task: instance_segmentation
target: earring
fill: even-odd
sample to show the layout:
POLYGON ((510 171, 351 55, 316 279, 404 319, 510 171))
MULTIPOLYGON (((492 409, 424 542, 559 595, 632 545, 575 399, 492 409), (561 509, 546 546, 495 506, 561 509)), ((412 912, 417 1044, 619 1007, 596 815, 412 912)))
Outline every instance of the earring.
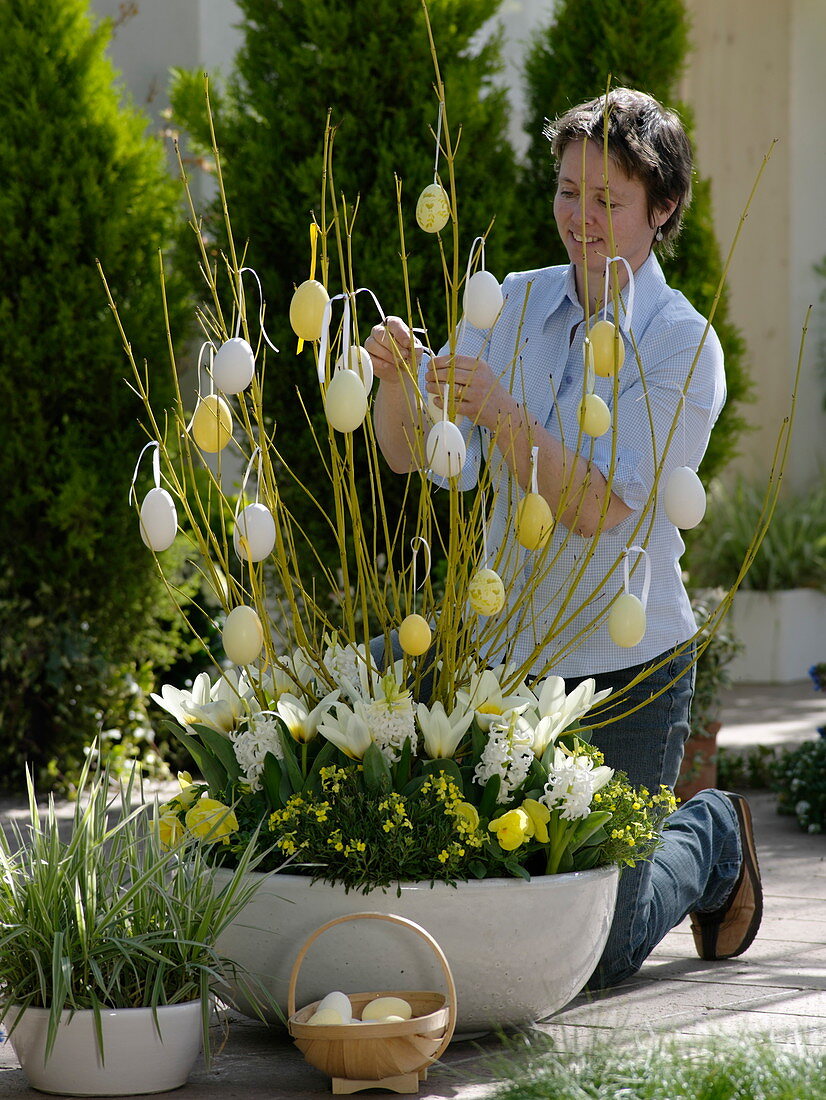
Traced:
POLYGON ((655 236, 655 240, 660 243, 663 239, 662 226, 658 226, 655 236))

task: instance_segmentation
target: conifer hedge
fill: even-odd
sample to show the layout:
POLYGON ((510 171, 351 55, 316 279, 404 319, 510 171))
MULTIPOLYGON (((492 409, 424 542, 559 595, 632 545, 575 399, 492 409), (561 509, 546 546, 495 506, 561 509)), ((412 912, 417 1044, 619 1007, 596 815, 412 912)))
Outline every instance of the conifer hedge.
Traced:
MULTIPOLYGON (((140 361, 149 360, 158 407, 168 403, 169 374, 158 278, 158 248, 168 244, 178 219, 178 188, 168 172, 161 143, 146 135, 146 119, 122 105, 105 52, 111 27, 91 22, 85 0, 7 0, 0 7, 0 34, 5 62, 0 67, 0 241, 0 408, 2 412, 0 562, 0 786, 18 784, 24 761, 61 773, 69 771, 98 730, 140 728, 140 686, 152 668, 172 661, 180 641, 165 612, 167 599, 126 498, 134 464, 145 438, 138 425, 138 400, 125 385, 126 362, 95 263, 101 260, 140 361)), ((173 331, 180 328, 183 285, 172 275, 168 283, 173 331)))

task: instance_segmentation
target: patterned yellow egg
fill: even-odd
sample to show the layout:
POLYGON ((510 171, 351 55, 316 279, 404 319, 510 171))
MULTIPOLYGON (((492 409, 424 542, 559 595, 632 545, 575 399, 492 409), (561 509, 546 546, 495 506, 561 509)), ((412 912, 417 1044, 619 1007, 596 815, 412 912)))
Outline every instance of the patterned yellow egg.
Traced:
POLYGON ((435 182, 425 187, 419 197, 416 208, 416 220, 421 229, 429 233, 439 232, 447 223, 450 217, 450 202, 447 193, 441 185, 435 182))
POLYGON ((411 656, 418 656, 424 654, 430 648, 432 633, 429 624, 422 616, 414 613, 407 616, 402 622, 399 628, 398 635, 399 644, 404 652, 411 656))
POLYGON ((329 296, 324 286, 316 280, 306 280, 296 288, 290 304, 289 319, 294 332, 301 339, 307 341, 315 341, 320 338, 325 308, 329 300, 329 296))
POLYGON ((549 504, 541 494, 535 493, 529 493, 524 496, 517 509, 516 524, 516 536, 521 545, 530 550, 541 549, 547 542, 553 527, 553 515, 549 504))
POLYGON ((618 598, 611 610, 608 620, 608 628, 610 636, 614 643, 624 648, 631 648, 637 645, 643 638, 646 628, 646 613, 641 601, 635 595, 626 592, 618 598))
POLYGON ((505 598, 505 591, 502 579, 493 569, 485 568, 480 570, 471 578, 468 588, 468 599, 471 606, 478 614, 488 616, 496 614, 503 609, 505 598))
POLYGON ((222 450, 232 437, 232 416, 228 405, 220 396, 212 394, 201 399, 193 417, 191 428, 192 435, 197 445, 205 452, 216 453, 222 450))
POLYGON ((580 405, 579 414, 579 421, 583 432, 595 438, 603 435, 611 428, 611 413, 603 399, 596 394, 592 393, 586 396, 580 405))
POLYGON ((611 377, 620 370, 624 362, 625 350, 623 339, 613 323, 606 320, 601 320, 592 327, 589 334, 593 351, 593 361, 595 373, 600 377, 606 378, 611 377))

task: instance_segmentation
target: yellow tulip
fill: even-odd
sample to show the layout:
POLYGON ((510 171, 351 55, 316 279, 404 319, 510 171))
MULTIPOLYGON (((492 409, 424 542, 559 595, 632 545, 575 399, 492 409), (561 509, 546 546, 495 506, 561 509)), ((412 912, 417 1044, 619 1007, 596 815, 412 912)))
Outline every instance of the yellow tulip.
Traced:
POLYGON ((509 811, 500 817, 490 822, 489 829, 496 834, 500 847, 506 851, 514 851, 533 835, 533 827, 530 817, 523 809, 518 808, 509 811))
POLYGON ((238 830, 238 822, 236 816, 232 810, 218 800, 205 797, 195 803, 188 811, 186 815, 186 825, 194 835, 211 842, 221 841, 226 844, 230 835, 238 830))
POLYGON ((170 849, 180 842, 184 834, 184 826, 177 814, 172 810, 165 810, 165 806, 161 806, 157 824, 161 846, 166 850, 170 849))

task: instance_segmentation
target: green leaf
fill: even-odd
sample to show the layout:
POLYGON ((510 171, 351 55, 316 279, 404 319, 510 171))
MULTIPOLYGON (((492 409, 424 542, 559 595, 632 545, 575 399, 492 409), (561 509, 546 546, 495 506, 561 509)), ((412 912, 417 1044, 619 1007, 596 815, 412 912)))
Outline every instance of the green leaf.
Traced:
POLYGON ((411 774, 412 748, 411 740, 408 736, 405 740, 400 757, 393 769, 393 786, 395 790, 401 789, 409 782, 411 774))
POLYGON ((506 860, 504 864, 505 869, 514 877, 518 877, 523 879, 526 881, 530 881, 531 877, 527 870, 521 864, 511 860, 506 860))
POLYGON ((497 801, 501 786, 501 777, 498 775, 493 775, 488 781, 484 788, 478 811, 481 818, 489 820, 494 814, 497 805, 497 801))
POLYGON ((290 735, 283 722, 278 720, 280 737, 285 756, 281 762, 282 771, 289 780, 291 794, 298 793, 302 790, 305 780, 295 756, 296 743, 290 735))
POLYGON ((214 756, 218 760, 225 770, 230 783, 241 777, 243 773, 237 760, 232 743, 229 738, 212 729, 195 723, 191 728, 197 731, 198 735, 214 756))
POLYGON ((280 808, 283 804, 280 794, 283 773, 278 760, 270 751, 265 756, 261 780, 264 793, 271 811, 280 808))
POLYGON ((320 772, 322 768, 330 765, 335 758, 337 751, 336 746, 331 742, 325 740, 317 754, 309 771, 303 789, 307 793, 312 792, 317 793, 321 791, 321 785, 320 772))
POLYGON ((487 866, 483 861, 476 859, 478 860, 472 860, 468 865, 469 872, 475 877, 479 879, 485 879, 487 872, 487 866))
POLYGON ((587 817, 582 820, 573 832, 569 845, 572 851, 580 846, 599 829, 605 825, 611 819, 612 815, 609 811, 593 811, 587 817))
POLYGON ((386 760, 376 744, 371 742, 364 754, 362 762, 364 779, 368 791, 375 792, 388 792, 392 787, 390 771, 386 760))
POLYGON ((189 752, 207 783, 212 794, 223 797, 228 783, 228 778, 226 770, 221 763, 214 755, 208 746, 204 745, 196 738, 177 729, 176 736, 189 752))

